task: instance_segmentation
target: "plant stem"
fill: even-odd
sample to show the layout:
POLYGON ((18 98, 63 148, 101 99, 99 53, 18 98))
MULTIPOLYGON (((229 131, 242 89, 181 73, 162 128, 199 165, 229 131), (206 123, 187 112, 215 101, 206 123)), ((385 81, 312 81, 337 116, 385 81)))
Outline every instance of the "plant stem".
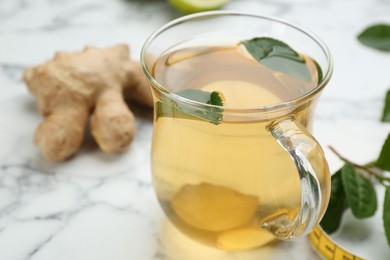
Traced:
POLYGON ((387 187, 390 183, 390 178, 384 176, 374 170, 374 169, 378 169, 373 167, 374 164, 373 163, 369 163, 365 165, 360 165, 353 162, 352 162, 343 156, 331 146, 329 146, 329 149, 344 162, 350 164, 356 168, 359 169, 376 178, 382 185, 387 187))

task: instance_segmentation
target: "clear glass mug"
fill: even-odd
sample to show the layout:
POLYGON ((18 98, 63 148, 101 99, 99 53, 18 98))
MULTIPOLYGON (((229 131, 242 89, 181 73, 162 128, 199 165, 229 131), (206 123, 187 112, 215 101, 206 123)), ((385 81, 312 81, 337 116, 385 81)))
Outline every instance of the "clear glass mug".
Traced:
POLYGON ((310 133, 312 118, 316 101, 332 75, 332 59, 326 45, 314 35, 291 24, 274 18, 227 11, 215 11, 186 16, 170 22, 153 33, 144 44, 141 56, 141 62, 155 101, 152 153, 152 169, 154 188, 161 206, 170 221, 180 230, 197 241, 226 250, 245 250, 264 245, 275 238, 289 240, 306 234, 319 223, 326 209, 330 193, 330 175, 326 159, 320 145, 310 133), (221 45, 263 36, 275 38, 287 43, 295 50, 313 58, 323 73, 323 77, 313 89, 304 91, 294 99, 258 107, 220 107, 191 100, 175 94, 178 86, 159 82, 154 75, 156 61, 169 50, 206 45, 221 45), (216 124, 195 117, 200 114, 224 119, 216 124), (183 117, 183 113, 196 116, 183 117))

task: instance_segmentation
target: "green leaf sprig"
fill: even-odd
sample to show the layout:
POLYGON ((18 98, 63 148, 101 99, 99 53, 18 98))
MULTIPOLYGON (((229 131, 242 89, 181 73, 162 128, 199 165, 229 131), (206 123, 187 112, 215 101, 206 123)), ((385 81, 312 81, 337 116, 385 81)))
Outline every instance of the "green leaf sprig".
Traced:
MULTIPOLYGON (((365 218, 373 216, 377 210, 377 203, 376 192, 373 183, 374 180, 385 187, 385 191, 383 209, 383 222, 386 238, 390 248, 390 177, 383 171, 390 171, 390 133, 382 146, 381 151, 377 160, 371 163, 364 165, 357 164, 350 161, 337 152, 333 147, 329 148, 346 164, 332 176, 331 180, 332 186, 330 200, 327 210, 320 224, 325 231, 330 234, 334 232, 339 228, 344 211, 350 207, 353 214, 356 218, 365 218)), ((367 28, 357 36, 359 42, 368 47, 381 51, 390 52, 390 25, 386 24, 377 24, 367 28)), ((382 122, 390 122, 390 89, 386 94, 385 103, 381 119, 382 122)))
POLYGON ((390 246, 390 207, 390 187, 388 186, 386 187, 384 203, 383 215, 383 219, 385 234, 387 238, 388 245, 390 246))
POLYGON ((332 185, 329 205, 324 217, 319 225, 329 234, 333 233, 339 228, 344 211, 348 208, 351 208, 352 214, 359 219, 367 218, 373 216, 377 210, 377 198, 376 191, 373 184, 374 180, 385 187, 385 199, 383 207, 383 223, 387 240, 390 248, 390 178, 384 171, 390 171, 390 132, 383 145, 378 158, 375 162, 364 165, 354 163, 347 159, 339 153, 332 147, 329 148, 345 163, 343 167, 334 174, 331 181, 332 185))
POLYGON ((331 190, 330 199, 326 213, 323 218, 320 225, 328 234, 335 232, 339 228, 344 211, 349 207, 346 201, 344 189, 341 177, 342 169, 339 169, 331 178, 331 190))
POLYGON ((244 45, 249 54, 259 62, 267 67, 286 74, 290 76, 307 82, 311 82, 312 78, 304 58, 287 44, 281 41, 272 38, 266 37, 260 37, 239 42, 244 45))
POLYGON ((377 203, 376 192, 374 187, 370 180, 361 174, 356 170, 352 164, 346 163, 342 169, 342 173, 341 177, 346 199, 351 208, 353 215, 358 218, 361 219, 370 217, 374 215, 377 209, 377 203))
POLYGON ((203 104, 208 104, 220 107, 210 107, 203 105, 195 106, 189 105, 172 100, 165 96, 162 96, 160 101, 156 104, 157 117, 172 117, 186 119, 204 120, 217 125, 223 118, 223 101, 220 93, 216 91, 210 92, 205 91, 198 89, 185 89, 175 93, 178 95, 191 100, 199 102, 203 104))
POLYGON ((390 122, 390 90, 388 91, 387 91, 386 95, 384 108, 381 119, 382 122, 390 122))

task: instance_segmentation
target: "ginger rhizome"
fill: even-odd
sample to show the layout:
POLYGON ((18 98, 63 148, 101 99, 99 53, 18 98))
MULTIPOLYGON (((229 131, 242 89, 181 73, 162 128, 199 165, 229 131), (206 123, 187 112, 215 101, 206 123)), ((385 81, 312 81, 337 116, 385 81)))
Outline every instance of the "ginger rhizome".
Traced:
POLYGON ((82 52, 58 52, 53 59, 45 63, 25 70, 24 79, 29 89, 36 97, 39 110, 45 118, 41 124, 37 127, 34 138, 36 143, 45 157, 50 160, 61 161, 76 153, 82 142, 85 132, 86 124, 91 112, 90 127, 92 135, 101 149, 107 152, 122 152, 128 147, 134 137, 136 129, 135 117, 124 101, 123 93, 126 93, 126 97, 143 105, 153 107, 153 101, 141 68, 138 62, 129 59, 129 48, 125 45, 117 45, 112 47, 104 49, 92 47, 86 47, 82 52))

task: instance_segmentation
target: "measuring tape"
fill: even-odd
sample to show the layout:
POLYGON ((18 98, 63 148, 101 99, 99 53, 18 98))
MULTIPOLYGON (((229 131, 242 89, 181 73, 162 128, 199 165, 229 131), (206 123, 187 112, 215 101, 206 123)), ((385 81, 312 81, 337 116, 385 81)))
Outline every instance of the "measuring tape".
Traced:
POLYGON ((364 259, 355 255, 344 249, 335 242, 318 226, 310 233, 309 238, 312 244, 317 251, 321 255, 327 259, 342 260, 364 260, 364 259))

